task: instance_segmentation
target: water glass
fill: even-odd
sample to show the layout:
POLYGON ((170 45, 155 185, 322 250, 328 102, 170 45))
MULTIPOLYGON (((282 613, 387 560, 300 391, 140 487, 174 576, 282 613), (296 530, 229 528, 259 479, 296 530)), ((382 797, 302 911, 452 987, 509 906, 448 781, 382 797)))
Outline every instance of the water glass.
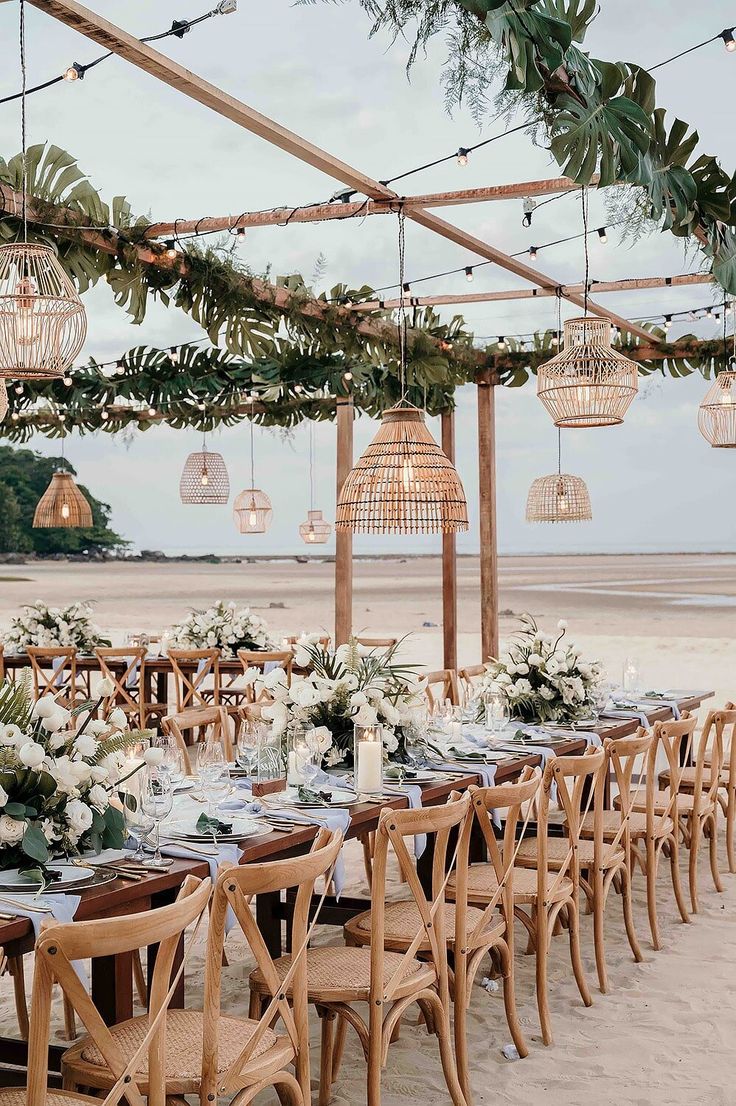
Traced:
POLYGON ((141 809, 154 823, 156 832, 154 857, 147 864, 153 868, 163 868, 167 866, 160 850, 160 832, 161 822, 171 813, 173 806, 173 790, 169 774, 161 771, 157 768, 148 768, 141 786, 141 809))
POLYGON ((629 695, 633 695, 639 691, 641 684, 641 679, 638 659, 634 657, 627 657, 624 662, 622 677, 622 688, 624 692, 629 695))

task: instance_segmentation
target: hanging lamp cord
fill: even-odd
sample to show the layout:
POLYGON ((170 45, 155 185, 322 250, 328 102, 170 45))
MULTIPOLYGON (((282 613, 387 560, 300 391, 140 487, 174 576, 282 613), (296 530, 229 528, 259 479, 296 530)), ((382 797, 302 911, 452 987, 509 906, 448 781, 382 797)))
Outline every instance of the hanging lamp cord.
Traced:
POLYGON ((589 273, 590 269, 589 262, 588 231, 588 188, 584 186, 581 190, 581 199, 582 211, 584 254, 585 264, 584 287, 584 314, 587 319, 588 315, 589 279, 589 273))
POLYGON ((27 87, 25 48, 25 5, 24 0, 20 0, 19 34, 21 76, 21 137, 22 159, 22 209, 23 241, 27 244, 27 163, 26 140, 26 85, 27 87))
POLYGON ((398 213, 398 245, 399 267, 399 304, 397 321, 400 361, 401 402, 406 401, 407 338, 407 324, 404 298, 405 292, 404 286, 405 282, 405 212, 402 204, 398 213))
POLYGON ((314 493, 315 489, 314 474, 314 454, 315 450, 314 431, 314 425, 312 420, 309 420, 309 482, 310 504, 310 511, 314 511, 314 502, 315 498, 314 493))
POLYGON ((254 467, 254 433, 253 418, 251 415, 250 424, 250 450, 251 472, 251 488, 255 488, 254 467))

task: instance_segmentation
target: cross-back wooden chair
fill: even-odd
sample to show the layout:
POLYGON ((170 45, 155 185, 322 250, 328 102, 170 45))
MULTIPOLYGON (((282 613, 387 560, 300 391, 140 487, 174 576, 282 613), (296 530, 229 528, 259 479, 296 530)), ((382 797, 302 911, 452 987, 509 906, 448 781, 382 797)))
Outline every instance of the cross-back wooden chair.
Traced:
POLYGON ((106 1101, 113 1106, 124 1096, 130 1106, 143 1106, 145 1096, 149 1106, 166 1106, 166 1067, 182 1065, 197 1048, 196 1039, 183 1042, 178 1020, 183 1012, 168 1009, 173 992, 172 971, 179 944, 187 927, 204 916, 210 896, 210 879, 200 880, 188 875, 175 902, 140 914, 63 924, 52 924, 43 930, 36 941, 26 1106, 71 1106, 74 1102, 101 1103, 99 1098, 87 1098, 76 1090, 81 1087, 111 1091, 106 1101), (74 961, 132 953, 147 944, 158 944, 147 1015, 108 1028, 74 968, 74 961), (47 1090, 47 1077, 52 988, 57 981, 85 1027, 87 1033, 62 1055, 63 1093, 47 1090))
MULTIPOLYGON (((303 635, 287 635, 282 638, 283 645, 292 647, 298 644, 303 635)), ((323 650, 328 651, 331 641, 330 635, 326 634, 319 637, 317 642, 323 650)))
POLYGON ((460 699, 459 694, 457 674, 454 669, 444 669, 431 672, 426 674, 426 695, 430 711, 442 700, 449 700, 453 706, 459 705, 460 699))
POLYGON ((480 681, 486 672, 486 666, 482 664, 463 667, 458 670, 458 682, 460 695, 463 703, 467 703, 474 695, 480 681))
MULTIPOLYGON (((292 649, 286 650, 259 651, 239 650, 238 657, 243 667, 243 671, 247 673, 249 669, 257 668, 264 675, 267 667, 270 672, 276 668, 283 669, 285 673, 287 686, 291 684, 294 655, 292 649)), ((254 686, 250 685, 246 688, 240 688, 240 692, 247 702, 254 702, 258 699, 269 699, 268 693, 264 691, 257 697, 254 686)))
POLYGON ((306 955, 311 931, 310 912, 316 881, 323 876, 328 884, 342 844, 342 832, 321 829, 309 853, 298 858, 220 868, 211 913, 205 977, 204 1036, 201 1102, 216 1103, 218 1095, 231 1095, 249 1089, 249 1094, 236 1100, 248 1103, 263 1087, 274 1086, 282 1102, 298 1106, 307 1106, 311 1103, 306 955), (271 992, 271 999, 263 1012, 251 1005, 250 1019, 240 1019, 240 1037, 235 1054, 224 1055, 220 1001, 226 913, 231 908, 243 931, 264 983, 271 992), (272 959, 250 906, 257 894, 295 891, 289 954, 276 962, 272 959), (273 1029, 275 1021, 281 1020, 286 1035, 277 1036, 273 1029), (286 1069, 294 1064, 295 1076, 286 1069))
POLYGON ((398 643, 399 638, 393 637, 379 637, 357 636, 356 641, 358 645, 372 650, 377 649, 385 649, 394 648, 398 643))
POLYGON ((234 758, 227 713, 224 707, 211 706, 192 708, 162 718, 161 725, 163 733, 173 738, 182 755, 185 775, 192 775, 192 751, 199 742, 209 741, 222 743, 225 760, 230 764, 234 758))
POLYGON ((61 706, 70 707, 81 697, 78 693, 76 659, 78 650, 74 647, 42 647, 28 646, 27 651, 31 664, 33 680, 34 695, 36 699, 46 695, 52 695, 61 706))
POLYGON ((106 708, 115 707, 122 709, 133 725, 145 729, 150 714, 159 714, 166 709, 159 705, 145 703, 145 672, 147 648, 140 646, 127 646, 120 648, 96 648, 94 652, 100 668, 101 675, 114 682, 114 690, 106 704, 106 708))
MULTIPOLYGON (((416 1002, 422 1011, 428 1029, 438 1036, 443 1070, 450 1099, 455 1106, 467 1106, 459 1083, 451 1042, 449 1011, 450 994, 447 955, 445 893, 446 875, 435 897, 427 899, 406 842, 431 826, 434 837, 435 871, 444 873, 455 867, 448 848, 453 831, 459 830, 467 818, 469 794, 445 805, 421 810, 382 811, 376 832, 371 899, 371 937, 369 946, 323 947, 309 948, 306 959, 308 1001, 315 1005, 322 1020, 322 1035, 319 1106, 327 1106, 340 1059, 334 1052, 334 1020, 341 1019, 356 1030, 367 1061, 367 1106, 381 1106, 381 1074, 394 1033, 408 1007, 416 1002), (386 877, 389 846, 394 853, 409 889, 416 910, 417 928, 413 939, 403 953, 386 950, 386 877), (354 1004, 368 1003, 368 1016, 365 1020, 354 1004)), ((264 999, 272 996, 288 968, 288 956, 274 961, 276 975, 269 980, 260 968, 251 975, 252 1013, 264 999)))
POLYGON ((658 870, 662 855, 668 856, 674 895, 682 921, 687 924, 690 920, 682 891, 679 869, 679 840, 678 793, 681 770, 680 757, 682 737, 693 733, 694 725, 688 725, 688 718, 681 723, 655 722, 646 756, 644 798, 642 803, 640 779, 632 790, 633 780, 631 773, 628 778, 629 799, 623 798, 627 777, 623 772, 619 784, 619 793, 613 800, 614 809, 621 812, 628 802, 630 811, 629 822, 632 853, 644 873, 646 879, 648 915, 653 947, 657 950, 661 948, 656 895, 658 870), (657 758, 661 751, 666 758, 675 784, 663 801, 656 799, 663 794, 657 791, 657 758))
POLYGON ((195 649, 189 650, 169 649, 167 655, 171 663, 174 680, 177 713, 196 707, 219 705, 221 680, 219 667, 220 651, 216 649, 195 649))
MULTIPOLYGON (((717 795, 726 819, 726 842, 729 871, 736 874, 736 843, 735 839, 736 825, 736 704, 729 701, 720 713, 723 717, 723 761, 721 771, 721 789, 717 795)), ((706 750, 704 759, 705 765, 710 765, 712 759, 710 750, 706 750)), ((683 774, 681 785, 684 789, 687 785, 687 769, 683 774)))
MULTIPOLYGON (((689 854, 689 884, 692 912, 699 913, 698 887, 698 853, 704 838, 708 838, 711 871, 715 889, 722 893, 723 887, 718 869, 717 840, 717 822, 723 760, 723 734, 726 723, 723 711, 709 711, 704 722, 700 743, 696 752, 694 768, 679 767, 676 786, 679 792, 677 801, 678 819, 689 854), (705 761, 709 746, 712 741, 707 765, 705 761)), ((698 718, 694 717, 682 721, 682 735, 689 743, 693 743, 698 718)), ((673 773, 669 767, 659 774, 659 788, 672 788, 673 773)), ((667 802, 667 791, 656 793, 655 803, 657 810, 667 802)))

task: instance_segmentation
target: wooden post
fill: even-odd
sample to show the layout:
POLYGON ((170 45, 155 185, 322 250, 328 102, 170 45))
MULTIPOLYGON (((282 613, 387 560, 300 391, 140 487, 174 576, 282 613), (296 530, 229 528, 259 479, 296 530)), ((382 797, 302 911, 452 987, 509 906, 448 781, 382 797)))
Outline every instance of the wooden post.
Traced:
MULTIPOLYGON (((442 590, 443 612, 443 667, 449 669, 457 669, 457 581, 456 536, 454 532, 442 535, 442 590)), ((455 464, 455 423, 454 410, 448 410, 441 414, 441 442, 443 450, 451 462, 455 464)))
POLYGON ((486 370, 477 380, 479 481, 480 582, 481 602, 481 661, 485 662, 491 657, 497 657, 499 650, 499 613, 496 496, 495 429, 495 378, 492 370, 486 370))
MULTIPOLYGON (((352 631, 352 585, 353 575, 352 552, 353 537, 351 531, 336 531, 335 582, 335 646, 346 643, 352 631)), ((354 409, 352 397, 337 399, 337 417, 336 486, 338 498, 353 464, 353 431, 354 409)))

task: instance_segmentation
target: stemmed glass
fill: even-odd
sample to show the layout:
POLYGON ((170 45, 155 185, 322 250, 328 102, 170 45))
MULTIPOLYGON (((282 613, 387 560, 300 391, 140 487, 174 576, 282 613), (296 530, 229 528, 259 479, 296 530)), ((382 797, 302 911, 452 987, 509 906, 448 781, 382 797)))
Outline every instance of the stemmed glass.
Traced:
POLYGON ((410 721, 404 724, 403 728, 405 748, 408 757, 413 766, 417 767, 426 759, 427 751, 427 743, 428 721, 426 710, 419 708, 414 711, 410 721))
POLYGON ((225 764, 224 750, 220 742, 207 739, 199 743, 196 748, 196 764, 198 775, 201 777, 203 773, 207 768, 225 764))
POLYGON ((173 790, 169 774, 152 767, 147 771, 142 783, 140 804, 143 814, 148 816, 155 826, 156 833, 154 857, 146 863, 153 868, 165 868, 167 864, 160 851, 160 832, 161 822, 171 813, 173 806, 173 790))
POLYGON ((159 767, 163 771, 169 773, 173 787, 182 782, 184 776, 182 755, 174 737, 170 735, 156 735, 153 739, 154 746, 162 750, 163 757, 159 767))
POLYGON ((236 748, 236 760, 239 767, 246 771, 248 777, 252 777, 256 767, 258 755, 258 739, 259 729, 262 723, 245 721, 238 736, 236 748))
POLYGON ((144 849, 144 840, 153 828, 154 823, 151 817, 143 811, 139 793, 132 789, 123 791, 121 795, 126 830, 128 835, 136 842, 136 848, 132 856, 132 860, 139 863, 145 862, 147 858, 144 849))
POLYGON ((228 797, 231 789, 230 773, 227 764, 211 764, 204 768, 201 775, 201 784, 203 793, 207 800, 207 813, 209 818, 216 818, 219 805, 228 797))

